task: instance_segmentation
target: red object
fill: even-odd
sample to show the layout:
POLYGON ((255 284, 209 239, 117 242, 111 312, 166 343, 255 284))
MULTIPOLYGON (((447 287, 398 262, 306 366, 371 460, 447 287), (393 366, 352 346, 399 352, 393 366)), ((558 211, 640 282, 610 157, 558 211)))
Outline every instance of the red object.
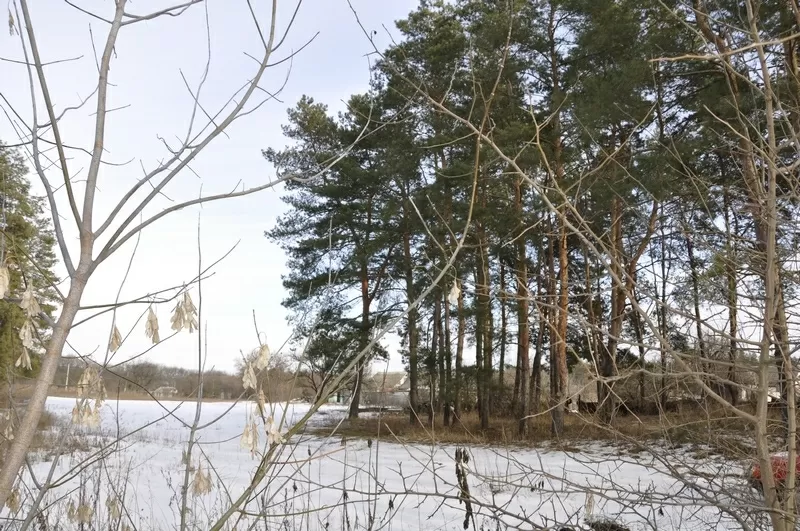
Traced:
MULTIPOLYGON (((786 480, 788 473, 788 456, 778 455, 774 455, 770 458, 773 475, 776 486, 782 485, 786 480)), ((755 463, 751 471, 750 478, 751 483, 760 491, 762 487, 761 478, 761 471, 759 463, 755 463)), ((796 461, 796 481, 800 480, 800 455, 796 461)))

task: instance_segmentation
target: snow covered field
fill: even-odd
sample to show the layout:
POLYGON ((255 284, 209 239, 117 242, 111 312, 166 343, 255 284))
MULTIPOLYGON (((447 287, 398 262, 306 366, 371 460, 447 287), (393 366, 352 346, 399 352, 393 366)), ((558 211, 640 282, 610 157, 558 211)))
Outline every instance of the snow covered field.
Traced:
MULTIPOLYGON (((614 444, 588 443, 573 452, 541 449, 470 447, 467 468, 475 527, 479 529, 534 528, 561 524, 582 525, 587 509, 595 516, 609 517, 633 529, 676 530, 741 529, 743 525, 714 505, 730 507, 756 501, 742 485, 743 464, 726 462, 720 457, 696 456, 689 447, 660 448, 665 460, 646 452, 636 454, 614 444)), ((297 435, 282 446, 266 478, 247 506, 249 514, 235 513, 223 529, 346 529, 429 530, 464 529, 465 505, 459 503, 455 463, 455 447, 414 445, 297 435)), ((94 529, 168 529, 179 528, 184 468, 182 457, 195 413, 195 403, 136 401, 106 402, 99 428, 77 428, 69 444, 88 443, 88 449, 71 453, 60 460, 51 482, 61 484, 46 495, 43 506, 52 528, 77 529, 78 524, 67 517, 69 503, 91 506, 94 529), (107 458, 91 457, 119 435, 122 439, 106 449, 107 458), (119 511, 120 527, 108 519, 119 511)), ((211 472, 212 490, 206 494, 188 497, 189 521, 192 529, 207 529, 249 483, 259 461, 239 445, 251 404, 205 403, 191 463, 211 472)), ((60 419, 53 431, 69 429, 73 399, 50 398, 46 407, 60 419)), ((31 466, 39 483, 45 482, 52 463, 52 451, 33 458, 31 466)), ((310 420, 312 424, 343 416, 345 409, 327 405, 310 420)), ((287 411, 287 422, 292 425, 308 411, 308 405, 292 404, 287 411)), ((23 515, 31 494, 21 489, 23 515)), ((258 446, 263 449, 267 438, 262 426, 258 446)), ((744 518, 747 510, 734 512, 744 518)))

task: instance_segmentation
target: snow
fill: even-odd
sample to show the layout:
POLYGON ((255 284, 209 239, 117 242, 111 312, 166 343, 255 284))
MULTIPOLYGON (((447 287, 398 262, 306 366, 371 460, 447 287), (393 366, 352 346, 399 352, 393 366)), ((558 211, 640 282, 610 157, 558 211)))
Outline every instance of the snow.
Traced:
MULTIPOLYGON (((612 518, 633 530, 648 529, 668 530, 742 529, 730 514, 723 514, 715 505, 722 505, 734 515, 744 518, 754 495, 746 490, 742 476, 744 465, 717 457, 695 456, 690 447, 661 445, 652 452, 631 452, 627 446, 586 442, 572 452, 550 448, 469 447, 467 467, 476 528, 497 529, 583 523, 588 508, 594 517, 612 518)), ((316 436, 300 432, 278 448, 265 477, 246 506, 255 516, 232 515, 223 529, 271 528, 336 530, 341 529, 437 530, 464 529, 465 505, 459 504, 454 445, 416 445, 316 436)), ((59 419, 51 438, 67 429, 72 446, 80 442, 79 449, 59 459, 52 483, 60 484, 45 496, 46 517, 64 530, 79 527, 65 516, 70 502, 77 506, 82 498, 94 507, 95 528, 110 528, 108 499, 119 499, 124 507, 122 523, 139 530, 180 528, 181 492, 186 468, 182 461, 196 409, 196 403, 140 401, 106 401, 98 428, 73 427, 69 422, 74 399, 50 397, 46 408, 59 419)), ((203 404, 191 463, 212 471, 213 491, 201 496, 188 495, 189 528, 207 530, 247 487, 260 461, 240 446, 240 437, 255 404, 212 402, 203 404)), ((283 433, 310 411, 307 404, 272 405, 275 421, 284 420, 283 433)), ((32 468, 38 481, 44 483, 54 459, 51 450, 32 457, 32 468)), ((311 417, 310 426, 346 416, 346 408, 329 403, 311 417)), ((23 514, 34 492, 22 488, 23 514)), ((266 447, 264 427, 259 430, 259 448, 266 447)), ((33 485, 26 472, 26 486, 33 485)), ((0 516, 10 516, 7 507, 0 516)))

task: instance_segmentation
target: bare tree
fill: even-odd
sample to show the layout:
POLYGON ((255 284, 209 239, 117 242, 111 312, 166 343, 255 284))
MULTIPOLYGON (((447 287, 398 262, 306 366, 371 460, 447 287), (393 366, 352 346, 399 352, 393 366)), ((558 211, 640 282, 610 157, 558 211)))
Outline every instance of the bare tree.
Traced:
POLYGON ((291 25, 281 31, 277 22, 278 0, 271 1, 266 22, 250 8, 251 20, 241 23, 258 35, 261 49, 255 54, 252 75, 219 109, 207 109, 202 102, 202 92, 211 64, 210 39, 203 75, 195 87, 186 86, 193 102, 187 130, 177 144, 163 143, 170 154, 124 192, 116 204, 102 206, 108 215, 98 221, 96 194, 104 165, 109 109, 109 94, 112 89, 111 66, 119 40, 130 27, 143 23, 164 24, 190 10, 203 9, 201 0, 192 0, 145 14, 137 14, 127 0, 115 0, 112 13, 103 14, 69 3, 95 24, 99 21, 105 29, 105 37, 97 58, 97 79, 95 89, 80 105, 95 104, 93 146, 88 152, 90 162, 83 178, 83 193, 78 192, 76 171, 71 167, 69 152, 74 149, 62 133, 61 122, 70 107, 58 114, 38 37, 28 0, 20 0, 9 13, 12 27, 18 32, 22 59, 20 63, 27 73, 31 93, 30 110, 26 113, 4 100, 8 113, 18 128, 20 143, 27 151, 35 171, 46 191, 62 261, 68 274, 60 313, 52 328, 33 393, 6 455, 0 474, 0 506, 6 501, 32 441, 63 350, 81 306, 81 298, 98 267, 143 230, 173 213, 191 206, 249 195, 296 177, 292 175, 248 188, 237 184, 227 192, 176 203, 154 214, 144 216, 147 208, 178 176, 191 172, 191 163, 236 121, 249 115, 275 96, 262 86, 268 69, 292 57, 292 52, 277 58, 291 25), (65 236, 64 219, 77 226, 80 244, 76 249, 65 236), (59 206, 58 191, 65 193, 68 206, 66 214, 59 206), (56 158, 50 161, 50 146, 55 150, 56 158), (51 168, 59 175, 57 183, 51 173, 51 168))

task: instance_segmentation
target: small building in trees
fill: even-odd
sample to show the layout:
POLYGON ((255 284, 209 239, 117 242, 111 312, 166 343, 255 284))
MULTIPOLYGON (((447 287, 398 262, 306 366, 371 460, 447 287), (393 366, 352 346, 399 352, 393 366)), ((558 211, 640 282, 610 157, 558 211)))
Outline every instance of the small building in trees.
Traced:
POLYGON ((401 371, 399 372, 381 372, 371 375, 365 379, 362 389, 362 404, 367 407, 383 407, 395 409, 401 409, 409 406, 409 399, 410 385, 407 372, 401 371))
POLYGON ((178 395, 178 391, 175 387, 167 386, 163 386, 156 389, 152 394, 158 399, 162 399, 173 398, 178 395))

